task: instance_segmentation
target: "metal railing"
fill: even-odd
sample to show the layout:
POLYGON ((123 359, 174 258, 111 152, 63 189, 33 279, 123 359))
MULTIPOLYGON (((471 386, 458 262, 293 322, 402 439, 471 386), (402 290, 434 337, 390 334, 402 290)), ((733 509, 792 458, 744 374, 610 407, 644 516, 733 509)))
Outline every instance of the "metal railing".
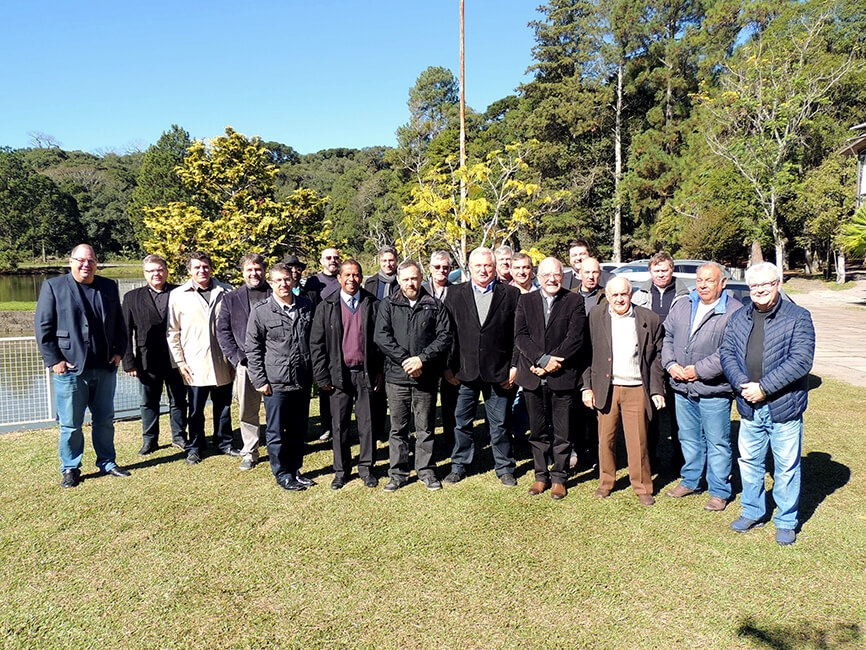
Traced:
MULTIPOLYGON (((35 336, 0 338, 0 433, 21 429, 50 427, 56 423, 56 414, 52 373, 45 367, 37 346, 35 336)), ((139 381, 118 369, 117 384, 114 402, 116 419, 138 417, 140 413, 139 381)))

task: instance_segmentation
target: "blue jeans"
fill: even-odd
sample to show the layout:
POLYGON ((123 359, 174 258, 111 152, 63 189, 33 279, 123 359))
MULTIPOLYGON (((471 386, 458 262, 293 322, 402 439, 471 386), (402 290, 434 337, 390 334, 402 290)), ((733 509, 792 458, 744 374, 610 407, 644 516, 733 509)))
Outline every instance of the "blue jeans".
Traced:
POLYGON ((514 472, 516 464, 512 454, 510 434, 506 428, 507 409, 513 397, 509 391, 496 384, 479 382, 460 383, 455 414, 456 423, 455 430, 455 443, 452 455, 452 472, 464 473, 473 460, 474 442, 472 433, 475 415, 480 396, 484 396, 486 416, 497 477, 514 472))
POLYGON ((765 488, 766 460, 768 445, 772 451, 774 462, 774 476, 773 497, 778 511, 773 521, 777 528, 795 530, 798 524, 798 506, 801 482, 801 469, 800 460, 802 449, 803 423, 802 417, 788 422, 773 423, 767 404, 755 409, 753 419, 742 418, 739 435, 739 464, 743 487, 741 499, 743 517, 754 520, 765 520, 767 515, 765 488))
POLYGON ((691 489, 698 489, 703 472, 706 466, 706 477, 710 495, 727 500, 732 494, 730 478, 732 467, 731 426, 731 413, 732 397, 692 397, 675 393, 676 418, 679 428, 679 438, 684 458, 682 469, 682 484, 691 489))
POLYGON ((86 369, 78 376, 69 371, 61 375, 54 375, 57 414, 60 427, 59 444, 59 453, 62 471, 81 468, 84 450, 84 438, 82 428, 86 409, 89 408, 91 413, 92 442, 96 457, 96 465, 103 473, 117 466, 114 442, 114 398, 116 382, 116 367, 109 369, 86 369))
POLYGON ((413 416, 416 436, 414 450, 415 470, 419 478, 435 478, 433 458, 435 422, 436 386, 432 388, 386 383, 386 391, 391 419, 391 429, 389 439, 389 477, 400 482, 406 482, 409 477, 409 436, 413 416))

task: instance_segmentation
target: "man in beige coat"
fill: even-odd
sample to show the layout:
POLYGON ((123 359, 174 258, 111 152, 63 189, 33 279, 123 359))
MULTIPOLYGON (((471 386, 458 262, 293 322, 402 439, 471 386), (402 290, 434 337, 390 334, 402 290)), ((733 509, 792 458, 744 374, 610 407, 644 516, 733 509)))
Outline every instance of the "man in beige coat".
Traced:
POLYGON ((209 255, 203 252, 193 252, 187 264, 191 279, 172 291, 169 296, 167 338, 172 360, 189 388, 189 402, 187 464, 193 465, 200 462, 206 447, 204 427, 206 401, 210 397, 213 407, 214 443, 221 453, 237 457, 241 453, 234 448, 231 418, 232 385, 234 370, 219 346, 216 334, 216 324, 222 305, 223 294, 232 288, 212 278, 212 264, 209 255))

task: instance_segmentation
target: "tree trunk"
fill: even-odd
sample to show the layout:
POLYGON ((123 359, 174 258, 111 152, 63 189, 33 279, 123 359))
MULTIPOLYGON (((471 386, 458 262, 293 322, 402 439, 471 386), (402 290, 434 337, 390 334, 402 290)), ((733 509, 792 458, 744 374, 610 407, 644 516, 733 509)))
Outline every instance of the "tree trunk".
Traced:
POLYGON ((617 71, 617 83, 615 117, 615 143, 614 198, 615 202, 614 211, 612 260, 617 263, 621 261, 622 255, 621 241, 622 237, 622 203, 620 187, 622 175, 622 134, 623 86, 624 66, 620 64, 617 71))
POLYGON ((749 262, 749 266, 752 266, 756 264, 764 261, 764 260, 760 243, 757 241, 753 241, 751 245, 750 255, 749 262))
POLYGON ((837 252, 836 261, 836 284, 844 284, 846 281, 846 259, 844 254, 841 250, 837 252))
POLYGON ((804 271, 807 275, 811 275, 815 273, 815 270, 813 262, 813 255, 811 246, 806 246, 805 251, 805 260, 804 271))

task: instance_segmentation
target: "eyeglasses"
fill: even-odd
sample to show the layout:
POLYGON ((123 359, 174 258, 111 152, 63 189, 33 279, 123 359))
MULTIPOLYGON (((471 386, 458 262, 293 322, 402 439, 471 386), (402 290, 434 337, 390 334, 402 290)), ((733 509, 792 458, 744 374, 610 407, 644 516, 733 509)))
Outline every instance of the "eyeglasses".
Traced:
POLYGON ((97 265, 98 263, 96 259, 92 258, 71 258, 71 260, 77 263, 81 266, 92 265, 97 265))
POLYGON ((450 270, 450 265, 445 264, 447 265, 431 265, 432 268, 436 270, 450 270))
POLYGON ((164 273, 167 271, 162 267, 158 267, 160 268, 150 269, 144 269, 144 273, 149 274, 164 273))
POLYGON ((543 280, 552 279, 562 279, 563 275, 562 273, 544 273, 539 275, 539 278, 543 280))
POLYGON ((749 291, 760 291, 769 290, 778 284, 778 280, 775 280, 767 282, 761 283, 759 284, 749 285, 749 291))

